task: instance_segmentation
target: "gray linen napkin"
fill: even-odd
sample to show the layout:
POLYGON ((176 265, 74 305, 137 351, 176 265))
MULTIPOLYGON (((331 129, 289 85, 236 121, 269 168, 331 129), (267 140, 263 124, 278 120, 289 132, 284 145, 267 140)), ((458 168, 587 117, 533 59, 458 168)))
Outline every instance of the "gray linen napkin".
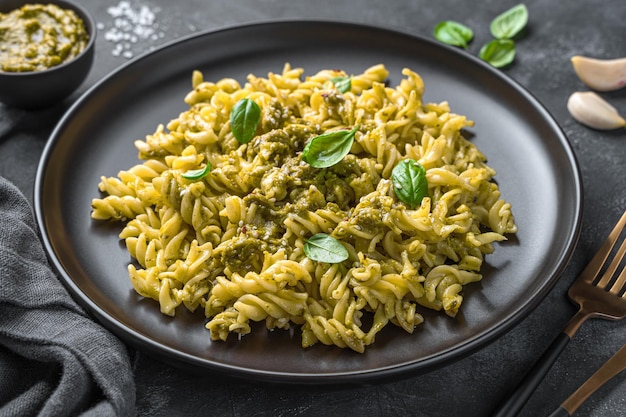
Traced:
POLYGON ((119 340, 89 317, 74 301, 50 268, 37 231, 29 204, 19 190, 7 180, 0 176, 0 416, 129 416, 135 413, 135 386, 127 348, 119 340))

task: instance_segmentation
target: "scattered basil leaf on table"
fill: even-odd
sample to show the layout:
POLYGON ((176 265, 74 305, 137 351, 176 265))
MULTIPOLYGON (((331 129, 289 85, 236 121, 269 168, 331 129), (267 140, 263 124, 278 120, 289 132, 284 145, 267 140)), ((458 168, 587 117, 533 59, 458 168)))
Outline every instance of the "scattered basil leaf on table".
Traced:
POLYGON ((399 199, 408 205, 411 209, 415 209, 421 203, 422 199, 428 195, 428 184, 426 176, 426 171, 424 167, 416 161, 411 159, 406 159, 399 162, 392 170, 392 180, 395 193, 399 199))
MULTIPOLYGON (((493 66, 497 68, 503 67, 513 62, 515 55, 515 45, 512 39, 516 36, 526 27, 529 17, 528 8, 522 3, 505 11, 492 20, 490 24, 490 29, 491 33, 495 39, 489 42, 482 47, 479 53, 479 57, 493 66)), ((449 20, 438 23, 434 30, 434 34, 437 39, 447 44, 467 48, 469 43, 473 37, 473 33, 470 28, 460 23, 449 20)))
POLYGON ((329 235, 324 233, 319 233, 306 240, 303 250, 308 258, 315 261, 329 263, 339 263, 349 258, 348 250, 336 239, 329 235))
POLYGON ((304 147, 301 158, 315 168, 326 168, 334 165, 341 161, 349 152, 354 140, 354 138, 359 126, 355 126, 352 130, 339 130, 325 133, 314 138, 304 147))
POLYGON ((335 86, 339 92, 344 93, 349 92, 351 89, 351 83, 352 77, 339 76, 337 77, 331 78, 330 80, 335 86))
POLYGON ((236 139, 242 144, 248 143, 254 136, 261 118, 261 110, 258 104, 252 100, 247 98, 245 98, 238 101, 233 107, 230 114, 231 130, 236 139))
POLYGON ((457 22, 448 20, 439 23, 435 26, 434 33, 435 38, 446 44, 466 48, 468 47, 468 43, 473 39, 473 32, 469 27, 457 22))
POLYGON ((206 167, 199 169, 186 171, 185 173, 181 174, 182 177, 189 180, 198 180, 204 178, 210 172, 211 168, 211 164, 207 161, 206 167))
POLYGON ((509 39, 494 39, 482 47, 479 53, 479 57, 493 66, 497 68, 501 68, 513 62, 515 55, 515 42, 509 39))
POLYGON ((524 4, 519 4, 504 12, 491 21, 490 28, 491 34, 497 39, 511 39, 524 29, 528 21, 528 10, 524 4))

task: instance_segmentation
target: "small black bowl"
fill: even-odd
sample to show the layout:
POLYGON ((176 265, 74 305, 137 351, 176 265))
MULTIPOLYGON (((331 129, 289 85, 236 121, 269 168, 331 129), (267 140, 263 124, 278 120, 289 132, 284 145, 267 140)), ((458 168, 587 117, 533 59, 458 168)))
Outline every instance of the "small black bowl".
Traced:
POLYGON ((96 33, 96 26, 88 12, 78 5, 65 0, 1 0, 0 5, 0 13, 6 13, 20 8, 26 4, 54 4, 66 10, 73 10, 83 21, 89 37, 88 43, 83 51, 78 56, 71 60, 46 70, 23 72, 6 72, 0 71, 0 101, 8 106, 26 109, 38 109, 49 107, 62 101, 75 91, 84 81, 89 73, 93 64, 96 33))

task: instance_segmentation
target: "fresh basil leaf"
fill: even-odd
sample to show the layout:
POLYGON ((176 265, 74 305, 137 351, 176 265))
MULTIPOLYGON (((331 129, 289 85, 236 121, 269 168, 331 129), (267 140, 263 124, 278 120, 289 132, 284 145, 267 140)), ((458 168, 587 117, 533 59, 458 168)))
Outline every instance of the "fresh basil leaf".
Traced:
POLYGON ((473 31, 468 27, 460 23, 453 21, 442 21, 435 26, 434 33, 435 38, 444 43, 449 45, 467 48, 469 43, 473 38, 473 31))
POLYGON ((307 257, 315 261, 329 263, 339 263, 349 258, 349 254, 347 250, 338 240, 327 234, 323 233, 319 233, 306 240, 303 248, 307 257))
POLYGON ((258 104, 252 100, 247 98, 245 98, 238 101, 233 107, 230 114, 231 130, 236 139, 242 144, 248 143, 254 136, 261 118, 261 110, 258 104))
POLYGON ((526 25, 528 21, 528 10, 524 4, 519 4, 497 16, 490 24, 490 30, 492 35, 497 39, 511 39, 519 33, 526 25))
POLYGON ((428 184, 426 176, 426 171, 424 167, 416 161, 411 159, 406 159, 399 162, 392 170, 392 180, 394 187, 394 191, 397 197, 409 206, 409 208, 414 209, 421 204, 422 199, 428 195, 428 184))
POLYGON ((515 45, 514 41, 507 39, 494 39, 483 46, 479 53, 479 57, 493 66, 497 68, 501 68, 513 62, 515 55, 515 45))
POLYGON ((344 93, 349 92, 351 89, 351 83, 352 77, 339 76, 337 77, 331 78, 330 80, 335 86, 339 92, 344 93))
POLYGON ((182 177, 189 180, 198 180, 204 178, 210 172, 211 168, 211 164, 207 161, 207 163, 205 167, 200 169, 185 171, 187 172, 181 174, 182 177))
POLYGON ((355 126, 352 130, 339 130, 325 133, 314 138, 304 147, 301 158, 315 168, 326 168, 334 165, 341 161, 349 152, 354 140, 354 138, 359 126, 355 126))

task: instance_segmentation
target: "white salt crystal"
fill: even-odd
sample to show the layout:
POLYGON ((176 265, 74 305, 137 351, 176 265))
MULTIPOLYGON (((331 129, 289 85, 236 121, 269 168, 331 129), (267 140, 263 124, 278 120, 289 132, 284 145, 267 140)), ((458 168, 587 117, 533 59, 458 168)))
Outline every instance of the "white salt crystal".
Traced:
MULTIPOLYGON (((148 4, 133 1, 121 0, 117 5, 113 5, 107 8, 108 15, 112 18, 112 22, 108 29, 105 23, 99 22, 97 26, 98 30, 107 30, 104 34, 104 38, 115 45, 111 52, 115 56, 121 56, 129 59, 134 56, 133 45, 142 40, 153 42, 165 37, 163 32, 157 33, 159 26, 156 15, 160 9, 156 7, 151 8, 148 4)), ((149 49, 153 49, 153 45, 142 45, 141 50, 149 49)))

